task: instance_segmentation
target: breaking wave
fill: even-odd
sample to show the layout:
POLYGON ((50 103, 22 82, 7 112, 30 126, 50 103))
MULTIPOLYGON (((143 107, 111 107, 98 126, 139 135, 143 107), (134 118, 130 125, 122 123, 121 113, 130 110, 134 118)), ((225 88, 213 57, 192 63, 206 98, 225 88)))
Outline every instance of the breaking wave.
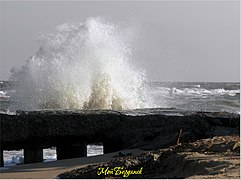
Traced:
POLYGON ((16 92, 11 98, 17 103, 13 109, 25 110, 44 109, 124 109, 144 108, 148 105, 145 90, 145 73, 141 70, 134 67, 131 61, 132 57, 132 51, 129 40, 131 35, 130 28, 124 28, 108 22, 101 18, 89 18, 85 24, 80 23, 76 24, 63 24, 56 27, 54 32, 43 35, 40 41, 40 47, 34 56, 30 58, 20 70, 13 69, 10 80, 17 81, 16 92))
POLYGON ((212 89, 194 88, 182 88, 182 89, 174 87, 173 88, 163 87, 158 87, 156 91, 157 94, 161 94, 165 96, 166 95, 177 95, 194 96, 201 96, 214 95, 220 96, 224 95, 233 96, 240 94, 240 90, 225 90, 224 88, 212 89))

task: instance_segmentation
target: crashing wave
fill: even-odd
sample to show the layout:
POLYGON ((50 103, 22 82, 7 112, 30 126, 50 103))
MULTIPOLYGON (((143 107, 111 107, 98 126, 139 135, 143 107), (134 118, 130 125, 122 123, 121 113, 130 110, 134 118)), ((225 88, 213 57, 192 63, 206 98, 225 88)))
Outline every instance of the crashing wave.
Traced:
POLYGON ((130 109, 147 107, 147 100, 145 90, 145 75, 142 70, 136 68, 131 64, 132 50, 129 45, 129 39, 125 34, 131 35, 127 32, 129 28, 124 29, 119 26, 107 22, 103 19, 99 18, 90 18, 83 24, 64 24, 56 27, 54 32, 44 35, 41 40, 40 48, 32 58, 19 70, 12 70, 11 80, 18 82, 16 89, 16 93, 11 97, 17 104, 13 109, 27 110, 40 109, 130 109))

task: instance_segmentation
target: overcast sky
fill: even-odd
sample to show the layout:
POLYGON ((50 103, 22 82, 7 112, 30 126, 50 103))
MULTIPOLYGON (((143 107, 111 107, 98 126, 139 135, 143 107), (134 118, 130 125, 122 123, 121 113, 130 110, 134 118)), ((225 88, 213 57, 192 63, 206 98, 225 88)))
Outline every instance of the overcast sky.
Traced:
POLYGON ((239 1, 163 1, 129 2, 125 1, 121 2, 93 2, 75 1, 69 2, 0 2, 1 8, 1 37, 0 41, 1 49, 1 67, 0 80, 8 80, 10 73, 10 69, 14 66, 21 66, 30 56, 34 55, 39 46, 36 40, 39 32, 51 32, 55 26, 66 22, 79 21, 85 21, 87 17, 101 16, 109 18, 115 23, 122 22, 127 22, 134 20, 139 23, 140 35, 137 45, 134 47, 137 66, 145 69, 149 80, 156 81, 240 81, 240 8, 239 1))

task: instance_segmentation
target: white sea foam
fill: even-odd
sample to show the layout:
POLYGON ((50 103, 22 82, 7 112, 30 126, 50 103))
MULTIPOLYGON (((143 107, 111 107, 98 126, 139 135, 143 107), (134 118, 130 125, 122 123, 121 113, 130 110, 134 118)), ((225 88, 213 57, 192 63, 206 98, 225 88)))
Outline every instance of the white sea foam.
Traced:
POLYGON ((11 80, 19 82, 15 93, 11 98, 17 103, 12 109, 30 110, 37 109, 126 109, 143 108, 148 107, 144 84, 145 78, 143 71, 134 67, 131 61, 132 50, 129 45, 129 41, 131 34, 128 28, 124 28, 107 22, 101 18, 90 18, 83 24, 64 24, 56 27, 54 32, 42 36, 40 47, 34 56, 19 70, 12 70, 11 80))
POLYGON ((23 150, 19 150, 19 151, 14 150, 12 151, 3 151, 4 161, 4 166, 12 166, 18 164, 22 164, 23 162, 23 150))
POLYGON ((7 93, 6 91, 0 91, 0 98, 10 98, 10 97, 7 93))
MULTIPOLYGON (((24 154, 23 150, 14 150, 10 151, 5 151, 3 152, 4 160, 4 166, 6 167, 15 166, 13 165, 23 164, 24 162, 24 154)), ((43 149, 43 154, 44 162, 49 162, 58 160, 57 159, 56 152, 56 148, 49 148, 47 149, 43 149)))
POLYGON ((164 96, 171 95, 175 95, 196 96, 215 95, 213 96, 218 95, 218 96, 223 95, 235 96, 236 94, 240 93, 240 90, 226 90, 222 88, 216 89, 212 89, 194 88, 180 88, 172 87, 174 88, 164 87, 157 87, 157 89, 153 92, 156 94, 158 94, 164 96))
POLYGON ((105 153, 104 152, 103 145, 99 145, 89 144, 91 145, 87 145, 87 155, 88 157, 91 156, 101 155, 105 153))

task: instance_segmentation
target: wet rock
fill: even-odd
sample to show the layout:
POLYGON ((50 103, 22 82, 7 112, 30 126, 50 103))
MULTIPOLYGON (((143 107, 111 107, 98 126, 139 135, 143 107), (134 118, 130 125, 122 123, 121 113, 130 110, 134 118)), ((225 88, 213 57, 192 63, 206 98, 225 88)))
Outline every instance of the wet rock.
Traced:
POLYGON ((240 116, 236 114, 221 112, 202 112, 184 111, 173 109, 138 109, 140 110, 124 111, 102 110, 46 110, 25 112, 23 111, 18 111, 17 115, 0 114, 1 132, 0 136, 1 144, 1 148, 5 150, 12 150, 36 147, 46 148, 63 144, 64 142, 68 142, 68 144, 102 142, 104 145, 105 152, 111 152, 132 147, 145 147, 151 149, 164 148, 176 144, 176 140, 179 130, 183 129, 180 142, 191 142, 202 138, 213 137, 217 133, 216 126, 226 129, 232 129, 232 133, 239 132, 240 116))

